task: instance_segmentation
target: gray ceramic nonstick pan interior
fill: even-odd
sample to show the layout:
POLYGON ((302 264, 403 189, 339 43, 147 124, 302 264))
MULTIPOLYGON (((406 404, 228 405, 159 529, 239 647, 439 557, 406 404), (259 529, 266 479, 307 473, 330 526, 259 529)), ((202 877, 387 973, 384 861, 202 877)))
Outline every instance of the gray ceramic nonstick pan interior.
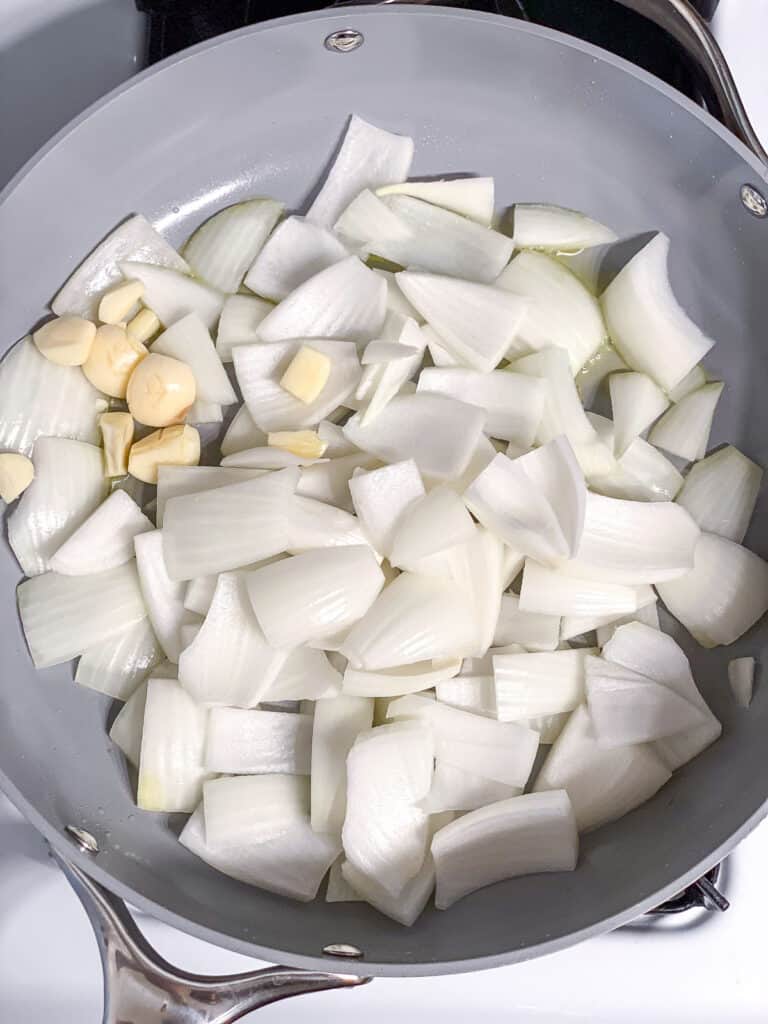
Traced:
MULTIPOLYGON (((127 214, 141 210, 177 244, 218 207, 241 198, 267 193, 301 209, 330 160, 350 113, 416 138, 415 176, 468 172, 494 175, 501 206, 518 200, 552 202, 585 211, 629 237, 660 228, 672 237, 671 271, 675 292, 698 324, 718 342, 707 366, 727 383, 712 442, 731 441, 762 465, 768 463, 768 221, 747 211, 740 194, 744 183, 766 191, 766 168, 732 134, 680 95, 622 60, 565 36, 512 20, 459 11, 406 8, 351 8, 265 23, 204 44, 151 69, 92 108, 34 159, 5 191, 0 208, 0 317, 4 350, 42 316, 54 291, 87 251, 127 214), (364 33, 364 44, 345 54, 324 47, 328 34, 348 27, 364 33)), ((0 785, 59 852, 131 903, 182 929, 241 952, 298 967, 332 970, 335 963, 321 952, 328 943, 355 944, 364 956, 348 965, 357 974, 408 975, 479 969, 547 953, 621 924, 670 895, 718 861, 765 814, 768 795, 768 690, 760 685, 749 713, 737 708, 728 690, 727 660, 748 652, 767 665, 766 629, 760 626, 731 648, 705 653, 682 637, 703 691, 724 726, 722 739, 684 769, 651 801, 622 820, 584 837, 576 872, 516 879, 477 892, 443 913, 431 909, 406 930, 363 904, 299 904, 236 882, 210 869, 175 841, 176 822, 136 810, 123 758, 106 737, 110 701, 73 683, 69 666, 34 672, 25 647, 13 595, 20 573, 5 545, 0 553, 0 620, 3 649, 0 691, 0 785), (95 858, 77 850, 64 830, 69 824, 85 828, 99 840, 95 858)), ((768 523, 763 495, 746 543, 768 556, 768 523)))

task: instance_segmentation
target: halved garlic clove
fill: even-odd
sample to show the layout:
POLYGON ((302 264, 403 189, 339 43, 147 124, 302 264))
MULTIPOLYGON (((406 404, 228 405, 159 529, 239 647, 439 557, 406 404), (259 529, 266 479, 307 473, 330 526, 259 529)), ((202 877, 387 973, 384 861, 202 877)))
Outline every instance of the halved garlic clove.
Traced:
POLYGON ((133 417, 127 412, 109 412, 102 415, 99 420, 99 425, 102 433, 104 450, 105 472, 106 477, 116 477, 125 475, 128 471, 128 454, 133 440, 134 430, 134 424, 133 417))
POLYGON ((320 439, 316 431, 306 430, 298 430, 296 431, 279 431, 268 434, 267 442, 269 446, 293 453, 297 456, 305 458, 318 458, 322 457, 327 447, 326 443, 320 439))
POLYGON ((188 425, 177 424, 158 430, 137 442, 131 447, 128 459, 128 472, 136 478, 146 483, 157 484, 159 466, 166 465, 192 466, 199 464, 200 452, 200 436, 196 429, 188 425))
POLYGON ((129 411, 138 422, 149 426, 162 427, 181 422, 196 398, 196 382, 193 372, 187 364, 174 358, 156 353, 151 353, 138 364, 129 380, 126 395, 129 411))
POLYGON ((54 363, 66 366, 76 366, 85 363, 90 354, 96 333, 96 326, 90 321, 78 316, 65 315, 51 320, 32 334, 33 340, 40 353, 54 363))

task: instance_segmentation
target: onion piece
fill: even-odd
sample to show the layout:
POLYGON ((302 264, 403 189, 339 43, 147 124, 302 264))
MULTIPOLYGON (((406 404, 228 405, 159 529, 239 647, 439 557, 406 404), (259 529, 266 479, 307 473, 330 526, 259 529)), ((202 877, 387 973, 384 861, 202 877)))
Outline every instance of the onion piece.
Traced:
POLYGON ((474 535, 475 526, 464 504, 455 492, 445 487, 437 487, 409 505, 401 515, 394 531, 389 558, 391 564, 396 567, 418 571, 418 561, 449 547, 463 543, 474 535))
POLYGON ((396 275, 397 284, 408 299, 435 330, 448 350, 462 364, 482 372, 490 371, 512 350, 517 351, 516 338, 526 310, 525 300, 489 285, 437 274, 406 271, 396 275))
POLYGON ((526 299, 527 310, 516 340, 523 350, 535 351, 552 346, 563 348, 568 352, 572 373, 576 374, 608 338, 597 300, 568 268, 551 256, 537 252, 519 252, 496 279, 496 286, 526 299))
POLYGON ((341 692, 341 673, 331 665, 327 656, 323 651, 306 647, 291 650, 274 680, 264 695, 263 701, 308 700, 312 701, 337 697, 341 692))
POLYGON ((207 845, 214 849, 259 845, 282 836, 293 827, 306 821, 309 808, 309 787, 307 779, 298 775, 275 774, 262 774, 215 778, 206 781, 203 788, 203 809, 207 845))
POLYGON ((493 667, 497 716, 500 721, 526 721, 535 717, 571 711, 584 701, 585 661, 588 649, 493 656, 493 667))
POLYGON ((675 387, 707 353, 714 344, 713 340, 705 336, 687 315, 674 297, 669 280, 667 265, 670 242, 666 235, 659 233, 627 263, 603 293, 602 306, 611 339, 621 355, 632 368, 649 375, 667 392, 675 387))
POLYGON ((35 475, 33 481, 24 492, 8 521, 8 541, 25 575, 32 576, 46 571, 54 554, 90 516, 103 499, 106 490, 101 449, 83 442, 55 437, 41 437, 36 441, 33 456, 35 475))
POLYGON ((157 512, 156 519, 158 527, 162 526, 167 501, 174 497, 202 493, 232 484, 245 482, 261 475, 261 471, 237 467, 187 466, 165 465, 159 467, 157 489, 157 512))
POLYGON ((428 324, 424 324, 421 328, 423 334, 427 341, 427 346, 432 362, 435 368, 457 367, 461 367, 461 361, 452 355, 444 345, 442 340, 434 329, 428 324))
POLYGON ((225 573, 219 575, 211 606, 199 631, 192 642, 180 653, 178 677, 181 684, 198 703, 251 708, 262 699, 279 672, 288 653, 268 644, 258 624, 250 603, 244 573, 225 573))
POLYGON ((584 408, 588 409, 592 407, 604 380, 616 372, 628 370, 627 365, 610 343, 606 341, 587 362, 576 375, 575 380, 576 386, 584 408))
POLYGON ((149 622, 145 618, 85 651, 79 660, 75 677, 77 683, 125 702, 135 690, 138 684, 162 661, 164 656, 149 622))
POLYGON ((687 394, 677 403, 670 408, 655 425, 649 435, 650 442, 673 454, 690 461, 702 459, 707 451, 714 413, 724 386, 722 382, 713 382, 687 394))
POLYGON ((574 711, 552 747, 535 781, 534 793, 565 789, 569 796, 579 831, 583 832, 620 818, 651 798, 671 778, 671 773, 650 745, 641 744, 610 748, 600 746, 593 733, 589 713, 585 705, 574 711))
POLYGON ((587 701, 595 736, 600 746, 615 747, 652 741, 701 726, 706 718, 700 709, 670 688, 633 670, 598 657, 588 656, 585 663, 587 701))
POLYGON ((135 262, 121 262, 119 266, 125 280, 139 280, 145 288, 142 297, 143 304, 153 311, 164 326, 168 327, 189 313, 196 312, 207 328, 211 331, 217 324, 225 298, 223 293, 202 282, 170 268, 135 262))
POLYGON ((359 520, 343 509, 330 504, 296 494, 286 506, 285 512, 288 519, 289 547, 290 553, 297 554, 310 549, 328 547, 365 545, 369 543, 368 538, 359 520))
POLYGON ((468 218, 486 227, 490 226, 493 217, 494 195, 494 179, 490 177, 461 177, 448 180, 418 181, 407 181, 400 184, 387 185, 377 189, 377 195, 381 196, 399 194, 419 199, 468 218))
POLYGON ((463 770, 438 759, 436 763, 430 792, 422 802, 422 806, 431 814, 441 813, 447 811, 468 811, 519 795, 523 791, 518 787, 508 786, 491 779, 486 779, 475 773, 463 770))
POLYGON ((153 342, 151 350, 184 362, 190 367, 195 378, 197 399, 203 402, 227 405, 237 402, 237 397, 215 348, 208 329, 197 314, 191 313, 174 323, 153 342))
POLYGON ((634 586, 606 582, 601 580, 577 578, 560 570, 549 569, 527 558, 524 566, 519 606, 522 611, 551 615, 567 616, 571 615, 590 616, 614 613, 618 616, 634 611, 652 599, 652 592, 648 586, 634 586))
POLYGON ((212 602, 218 579, 218 575, 210 575, 195 578, 189 581, 186 588, 184 598, 184 608, 196 614, 204 617, 207 613, 212 602))
POLYGON ((267 434, 256 426, 246 404, 243 404, 238 410, 227 428, 220 445, 222 457, 255 447, 265 445, 267 441, 267 434))
POLYGON ((327 416, 352 393, 359 379, 360 367, 355 344, 344 341, 311 340, 311 347, 331 359, 331 369, 328 381, 316 399, 309 403, 304 403, 282 388, 278 382, 304 342, 297 340, 271 344, 239 345, 233 351, 233 359, 237 380, 252 418, 259 428, 269 432, 311 427, 327 416))
POLYGON ((142 732, 148 685, 148 680, 139 685, 129 697, 115 718, 109 733, 110 738, 122 752, 130 764, 138 769, 140 757, 142 732))
POLYGON ((363 896, 359 895, 357 891, 344 877, 342 872, 343 858, 339 858, 331 867, 329 871, 325 895, 325 901, 330 903, 343 902, 364 902, 363 896))
POLYGON ((502 880, 522 875, 575 869, 578 857, 578 837, 574 812, 566 792, 562 790, 513 797, 470 812, 440 830, 433 839, 432 850, 436 873, 435 907, 444 910, 473 891, 502 880))
POLYGON ((674 403, 678 402, 688 394, 704 386, 707 382, 707 376, 701 365, 697 364, 677 385, 668 392, 670 400, 674 403))
POLYGON ((345 436, 360 448, 388 463, 413 459, 421 473, 439 480, 451 479, 460 475, 468 466, 482 431, 485 415, 483 411, 465 403, 439 395, 417 394, 395 396, 373 423, 362 426, 360 413, 353 416, 344 427, 345 436))
POLYGON ((615 241, 617 236, 611 229, 577 211, 548 204, 519 204, 514 205, 514 241, 516 248, 541 250, 560 253, 571 252, 615 241))
POLYGON ((370 250, 377 255, 402 266, 418 267, 430 272, 487 284, 494 282, 512 255, 514 242, 502 234, 450 211, 412 197, 403 195, 391 195, 381 200, 406 228, 407 234, 397 237, 394 233, 370 240, 370 250))
POLYGON ((142 734, 137 797, 137 804, 142 810, 173 812, 188 812, 194 809, 202 794, 203 784, 209 774, 204 766, 204 749, 208 711, 196 704, 175 679, 151 678, 148 683, 142 734))
POLYGON ((748 529, 762 481, 763 470, 732 445, 728 445, 703 459, 689 470, 677 500, 691 515, 703 531, 717 534, 737 543, 741 543, 748 529))
POLYGON ((316 706, 313 720, 311 746, 311 826, 318 832, 341 834, 346 812, 347 790, 347 757, 358 735, 365 734, 371 729, 374 709, 372 699, 344 694, 334 699, 319 701, 316 706))
POLYGON ((49 560, 50 570, 66 575, 82 575, 104 571, 122 564, 134 557, 134 536, 154 529, 152 524, 126 492, 117 490, 112 493, 66 540, 49 560))
POLYGON ((400 289, 394 272, 374 267, 374 272, 385 280, 387 287, 387 305, 388 313, 394 313, 404 317, 410 317, 420 324, 424 323, 423 319, 417 310, 410 303, 400 289))
POLYGON ((398 698, 389 704, 388 717, 398 719, 415 719, 430 726, 435 738, 435 753, 437 757, 452 765, 511 786, 524 787, 530 775, 538 746, 538 734, 526 726, 513 722, 501 722, 477 715, 418 694, 398 698))
POLYGON ((562 572, 583 578, 626 584, 656 583, 684 576, 693 567, 694 553, 700 533, 697 525, 685 510, 673 502, 637 502, 611 498, 593 493, 587 493, 583 531, 576 558, 562 565, 562 572))
POLYGON ((190 818, 179 837, 179 841, 194 854, 219 871, 242 882, 304 902, 314 899, 325 874, 340 852, 340 845, 335 838, 315 833, 304 818, 282 835, 272 840, 258 844, 246 843, 213 849, 206 841, 203 809, 201 804, 190 818))
POLYGON ((728 672, 729 684, 736 702, 743 708, 748 708, 751 704, 753 693, 755 670, 755 659, 751 657, 743 657, 730 660, 728 666, 728 672))
POLYGON ((232 484, 204 493, 184 495, 172 498, 167 503, 163 518, 163 554, 171 580, 185 580, 238 568, 285 551, 289 543, 288 525, 285 518, 285 506, 298 481, 298 469, 286 469, 237 484, 232 484))
POLYGON ((493 675, 468 675, 463 673, 454 678, 436 683, 435 688, 437 700, 448 705, 480 715, 496 719, 496 701, 493 675))
POLYGON ((336 511, 352 512, 353 508, 349 485, 354 473, 361 469, 366 470, 376 468, 380 465, 378 458, 366 452, 354 452, 354 453, 303 467, 296 492, 298 496, 313 500, 317 503, 325 503, 336 507, 336 511))
POLYGON ((95 444, 99 442, 98 416, 106 407, 103 397, 89 382, 78 366, 60 366, 41 354, 28 336, 11 348, 0 362, 0 447, 4 450, 14 450, 30 456, 38 438, 56 436, 95 444))
MULTIPOLYGON (((683 484, 683 477, 673 464, 657 449, 642 438, 636 437, 618 460, 610 458, 607 466, 587 475, 589 485, 592 490, 610 497, 639 501, 667 501, 675 498, 683 484)), ((612 420, 588 412, 589 419, 610 456, 614 446, 614 434, 612 420)))
POLYGON ((334 231, 351 247, 356 247, 364 258, 371 251, 377 252, 382 245, 385 249, 389 243, 407 243, 413 234, 413 230, 375 194, 370 189, 363 189, 349 204, 334 225, 334 231))
POLYGON ((412 458, 353 476, 349 482, 349 490, 355 511, 375 549, 385 556, 389 555, 396 530, 404 514, 425 492, 420 473, 412 458))
POLYGON ((532 446, 537 435, 548 391, 544 382, 524 375, 501 371, 482 373, 456 366, 445 368, 429 367, 421 370, 416 391, 444 394, 480 407, 487 412, 485 431, 489 436, 515 442, 527 449, 532 446))
MULTIPOLYGON (((385 365, 378 367, 380 371, 366 407, 362 413, 362 424, 366 425, 376 418, 391 400, 413 376, 420 367, 426 342, 416 322, 409 318, 405 322, 398 336, 397 342, 390 345, 396 350, 400 349, 401 355, 388 361, 385 365)), ((377 342, 371 342, 366 349, 366 356, 372 347, 377 342)), ((388 343, 380 342, 382 346, 388 343)))
POLYGON ((359 450, 345 437, 342 426, 329 420, 323 420, 317 426, 317 433, 319 438, 326 446, 325 454, 327 458, 337 458, 355 453, 359 450))
POLYGON ((363 189, 372 189, 406 180, 413 157, 414 145, 412 138, 391 133, 371 125, 356 115, 352 115, 341 146, 322 187, 310 206, 307 216, 308 221, 328 227, 334 224, 342 212, 363 189))
POLYGON ((276 227, 246 275, 244 283, 251 291, 277 302, 281 301, 307 280, 328 267, 348 257, 349 253, 344 244, 330 231, 302 217, 290 216, 276 227))
POLYGON ((408 723, 381 726, 359 736, 347 756, 347 806, 342 832, 342 840, 347 860, 365 874, 372 877, 393 896, 397 896, 422 867, 426 856, 429 836, 427 814, 416 805, 428 794, 432 779, 434 747, 430 730, 422 725, 408 723))
POLYGON ((574 381, 567 352, 560 348, 547 348, 517 359, 508 368, 511 372, 524 374, 544 379, 549 387, 548 399, 545 404, 536 439, 541 445, 563 434, 567 437, 574 449, 595 441, 596 435, 582 407, 574 381))
POLYGON ((184 607, 185 583, 175 581, 169 577, 164 556, 164 532, 160 529, 136 535, 134 539, 136 563, 142 594, 149 618, 158 640, 169 661, 177 664, 182 649, 181 634, 181 625, 189 620, 190 615, 184 607))
POLYGON ((560 641, 564 642, 574 637, 581 636, 594 630, 598 631, 598 646, 604 645, 599 641, 600 631, 610 627, 605 635, 608 640, 617 626, 633 621, 641 621, 656 628, 660 628, 656 604, 657 598, 651 588, 644 588, 643 593, 647 602, 635 611, 623 616, 616 616, 614 612, 602 615, 582 616, 566 616, 561 619, 560 641))
POLYGON ((298 455, 293 452, 267 445, 256 447, 231 454, 221 460, 221 467, 227 469, 246 469, 264 472, 291 467, 301 467, 327 461, 316 457, 298 455))
POLYGON ((709 648, 732 643, 754 625, 768 609, 768 564, 753 552, 727 539, 714 534, 702 533, 696 546, 693 569, 680 578, 657 584, 658 593, 671 614, 677 618, 702 646, 709 648))
POLYGON ((669 406, 669 400, 659 386, 644 373, 632 372, 612 373, 609 379, 609 386, 613 416, 615 441, 614 453, 619 458, 624 454, 633 441, 655 421, 669 406))
POLYGON ((394 665, 408 665, 430 659, 446 659, 464 656, 474 648, 476 635, 471 602, 457 585, 448 581, 403 572, 384 589, 363 618, 353 626, 340 649, 342 654, 367 671, 379 670, 394 665))
POLYGON ((208 219, 194 231, 184 246, 184 256, 197 277, 221 291, 231 293, 236 292, 284 210, 283 204, 269 198, 257 198, 227 206, 208 219))
POLYGON ((232 350, 236 345, 253 343, 258 340, 258 329, 261 323, 273 308, 273 304, 255 296, 236 294, 227 297, 223 304, 217 330, 216 341, 216 352, 222 362, 232 362, 232 350))
POLYGON ((596 627, 597 647, 604 648, 619 626, 634 622, 640 622, 660 631, 660 625, 657 602, 654 601, 639 608, 634 612, 614 619, 609 623, 596 627))
POLYGON ((421 663, 369 672, 348 666, 345 670, 341 689, 345 695, 385 698, 395 697, 429 689, 457 676, 461 667, 461 659, 432 660, 421 663))
POLYGON ((107 288, 121 280, 118 262, 128 259, 169 268, 184 273, 189 271, 188 265, 175 250, 152 226, 142 215, 133 215, 112 231, 73 272, 50 304, 56 315, 73 314, 96 320, 100 297, 107 288))
POLYGON ((373 604, 384 583, 384 577, 369 546, 346 546, 311 551, 268 565, 246 575, 249 598, 268 642, 277 648, 298 646, 310 640, 319 640, 343 631, 363 617, 373 604))
POLYGON ((501 608, 493 638, 493 645, 498 647, 513 643, 520 644, 532 651, 554 651, 560 642, 560 617, 521 611, 519 597, 514 594, 503 594, 501 601, 501 608))
POLYGON ((326 268, 305 281, 277 306, 261 323, 259 329, 260 338, 267 343, 299 338, 310 339, 334 338, 341 341, 362 342, 378 337, 386 314, 386 284, 359 260, 357 256, 351 256, 326 268))

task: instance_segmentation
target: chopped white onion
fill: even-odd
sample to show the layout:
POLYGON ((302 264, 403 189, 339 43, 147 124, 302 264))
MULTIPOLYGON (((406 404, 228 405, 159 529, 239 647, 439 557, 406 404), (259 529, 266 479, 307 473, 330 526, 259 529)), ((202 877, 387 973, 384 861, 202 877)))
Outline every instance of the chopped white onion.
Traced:
POLYGON ((413 319, 407 318, 395 343, 373 342, 366 347, 366 356, 373 345, 377 344, 400 351, 399 355, 382 365, 374 366, 378 371, 376 382, 362 415, 363 426, 377 417, 386 406, 414 375, 420 367, 426 342, 421 330, 413 319))
POLYGON ((432 785, 429 793, 422 803, 423 808, 432 814, 448 811, 468 811, 519 795, 523 791, 518 787, 510 786, 462 769, 438 759, 435 766, 432 785))
POLYGON ((604 648, 618 627, 635 621, 640 622, 660 631, 660 623, 657 603, 655 600, 639 608, 634 612, 616 618, 612 618, 611 622, 596 628, 597 642, 598 647, 604 648))
POLYGON ((562 434, 566 436, 575 450, 594 441, 596 435, 582 407, 571 370, 568 353, 563 348, 547 348, 517 359, 509 365, 509 371, 544 379, 548 385, 549 390, 536 440, 542 445, 562 434))
POLYGON ((543 566, 527 558, 524 566, 519 606, 521 610, 540 614, 566 616, 590 616, 614 613, 618 615, 632 612, 653 598, 649 586, 634 586, 607 582, 593 578, 585 579, 543 566))
POLYGON ((210 608, 218 579, 218 575, 210 575, 196 578, 189 581, 186 588, 184 598, 184 606, 187 610, 204 617, 210 608))
POLYGON ((396 697, 429 689, 457 676, 461 667, 461 659, 432 660, 421 663, 370 672, 354 668, 348 665, 343 675, 342 692, 346 695, 351 695, 382 698, 396 697))
POLYGON ((724 387, 723 383, 713 382, 687 394, 669 409, 655 425, 648 436, 651 443, 673 454, 690 461, 701 459, 705 456, 708 447, 714 412, 724 387))
POLYGON ((424 496, 425 492, 420 473, 412 458, 353 476, 349 482, 349 490, 355 511, 375 549, 385 556, 389 555, 395 531, 404 514, 413 503, 424 496))
POLYGON ((634 440, 654 422, 669 406, 669 400, 659 386, 647 374, 636 372, 621 372, 610 374, 609 385, 614 426, 614 451, 617 458, 621 457, 634 440))
MULTIPOLYGON (((35 475, 32 482, 24 492, 8 521, 8 542, 25 574, 31 576, 47 571, 54 554, 92 514, 104 497, 106 489, 101 450, 95 446, 78 441, 54 437, 41 437, 36 441, 33 456, 35 475)), ((95 571, 86 567, 85 572, 95 571)))
POLYGON ((330 231, 302 217, 291 216, 278 225, 256 258, 245 278, 245 286, 257 294, 278 302, 285 298, 300 285, 324 269, 348 257, 349 253, 344 244, 330 231))
POLYGON ((163 660, 163 654, 148 619, 143 619, 85 651, 79 660, 75 677, 77 683, 124 701, 128 699, 142 680, 163 660))
POLYGON ((134 563, 126 564, 102 573, 76 577, 45 573, 22 582, 17 589, 17 598, 22 625, 33 662, 38 669, 65 662, 113 637, 147 617, 134 563))
POLYGON ((139 685, 129 697, 115 718, 109 733, 110 738, 118 747, 131 765, 138 769, 140 757, 142 732, 148 685, 148 680, 139 685))
POLYGON ((135 262, 120 262, 120 269, 125 280, 139 280, 145 288, 142 297, 143 304, 153 311, 162 324, 167 327, 188 314, 193 312, 197 314, 209 330, 213 330, 218 321, 225 298, 224 294, 211 286, 170 268, 135 262))
POLYGON ((467 675, 462 672, 463 673, 449 680, 436 683, 435 688, 437 700, 443 703, 477 714, 496 719, 496 701, 493 675, 467 675))
POLYGON ((352 248, 356 248, 364 258, 371 252, 386 252, 389 244, 408 243, 414 231, 374 193, 368 189, 363 189, 349 204, 334 225, 334 231, 352 248))
POLYGON ((337 697, 341 691, 341 673, 330 664, 328 657, 323 651, 305 647, 289 651, 287 657, 274 680, 262 699, 266 701, 303 700, 315 701, 337 697))
POLYGON ((535 717, 573 711, 584 699, 586 649, 504 655, 494 655, 493 662, 497 716, 500 721, 526 721, 535 717))
POLYGON ((691 467, 685 479, 677 500, 691 515, 703 531, 716 534, 741 544, 747 531, 761 485, 763 470, 735 447, 727 445, 691 467))
POLYGON ((365 452, 354 453, 303 467, 296 491, 297 495, 313 500, 317 503, 327 503, 339 510, 349 513, 354 509, 349 486, 353 474, 360 469, 366 470, 379 467, 379 460, 374 456, 365 452))
POLYGON ((136 563, 142 594, 149 619, 168 660, 178 664, 181 647, 181 625, 188 620, 190 615, 184 607, 185 583, 175 581, 169 577, 164 556, 164 531, 157 530, 137 535, 134 539, 136 563))
POLYGON ((342 695, 333 699, 320 701, 316 704, 313 720, 311 746, 311 825, 316 831, 340 835, 345 818, 347 797, 347 757, 357 737, 371 729, 373 717, 373 700, 365 697, 342 695))
POLYGON ((519 644, 532 651, 555 651, 560 641, 560 617, 521 611, 519 597, 514 594, 503 594, 501 602, 501 608, 493 638, 493 645, 497 647, 513 643, 519 644))
POLYGON ((677 385, 668 392, 670 400, 674 403, 678 402, 689 393, 703 387, 707 382, 707 377, 706 373, 700 364, 697 364, 677 385))
POLYGON ((474 535, 475 526, 463 502, 454 491, 445 487, 437 487, 409 505, 399 519, 394 531, 389 558, 392 565, 402 569, 418 570, 418 561, 449 547, 463 543, 474 535))
POLYGON ((208 329, 197 314, 191 313, 174 323, 153 342, 151 350, 187 363, 195 378, 197 399, 203 402, 227 405, 237 402, 237 397, 215 348, 208 329))
POLYGON ((219 211, 195 230, 184 247, 184 256, 197 277, 223 292, 233 293, 238 290, 245 276, 283 212, 283 204, 271 199, 257 198, 231 205, 219 211))
POLYGON ((409 181, 399 184, 388 185, 376 190, 379 196, 398 194, 410 196, 462 215, 486 227, 490 226, 493 217, 494 195, 494 179, 490 177, 460 177, 447 180, 421 181, 409 181))
POLYGON ((152 524, 126 492, 116 490, 74 531, 49 560, 50 570, 66 575, 81 575, 104 571, 122 564, 134 557, 134 536, 154 529, 152 524))
POLYGON ((634 439, 619 460, 613 459, 614 436, 612 420, 588 412, 588 417, 597 432, 600 441, 609 457, 605 466, 595 467, 595 471, 587 475, 590 489, 607 496, 637 501, 666 501, 675 499, 683 484, 683 477, 674 465, 656 448, 640 437, 634 439))
POLYGON ((315 548, 328 547, 368 545, 368 538, 359 520, 348 512, 331 504, 296 494, 285 506, 285 515, 288 520, 289 548, 290 553, 295 554, 315 548))
POLYGON ((311 456, 302 456, 281 448, 265 446, 258 446, 253 448, 237 452, 225 457, 221 461, 221 467, 228 469, 247 469, 259 471, 268 471, 295 466, 301 467, 327 461, 311 456))
POLYGON ((611 229, 577 211, 548 204, 519 204, 514 205, 514 241, 517 248, 539 249, 554 252, 572 252, 615 241, 617 236, 611 229))
POLYGON ((748 708, 751 704, 753 693, 755 670, 755 659, 751 657, 743 657, 730 660, 728 666, 728 673, 729 683, 735 700, 742 708, 748 708))
POLYGON ((432 850, 436 873, 435 907, 443 910, 473 891, 502 880, 522 875, 575 869, 578 857, 578 837, 574 812, 566 792, 562 790, 513 797, 470 812, 440 830, 433 839, 432 850))
POLYGON ((588 409, 592 407, 604 380, 619 371, 624 371, 628 369, 627 365, 610 343, 604 343, 595 354, 581 369, 576 376, 575 381, 584 408, 588 409))
POLYGON ((258 340, 258 327, 273 308, 273 304, 254 296, 235 294, 227 297, 223 304, 217 330, 216 341, 216 351, 222 362, 232 362, 232 350, 236 345, 253 343, 258 340))
POLYGON ((229 425, 221 440, 221 456, 225 457, 240 451, 267 444, 267 434, 256 426, 246 404, 243 404, 238 410, 229 425))
POLYGON ((178 496, 196 494, 252 479, 260 475, 262 471, 236 467, 189 466, 165 465, 159 467, 157 487, 157 513, 156 520, 159 528, 163 525, 165 506, 169 499, 178 496))
POLYGON ((205 822, 206 843, 212 850, 261 844, 280 837, 292 828, 306 821, 309 809, 309 785, 307 779, 298 775, 276 774, 263 774, 216 778, 206 781, 203 790, 203 811, 205 822))
POLYGON ((675 387, 707 353, 714 343, 690 319, 676 300, 669 281, 667 265, 670 241, 666 235, 659 233, 627 263, 603 293, 602 306, 611 339, 621 355, 632 368, 649 375, 666 391, 675 387))

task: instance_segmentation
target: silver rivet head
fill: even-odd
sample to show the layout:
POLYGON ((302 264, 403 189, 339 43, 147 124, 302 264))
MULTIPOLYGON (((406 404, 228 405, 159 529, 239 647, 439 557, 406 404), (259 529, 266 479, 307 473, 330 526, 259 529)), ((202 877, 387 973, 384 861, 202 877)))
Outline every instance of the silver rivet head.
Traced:
POLYGON ((343 943, 327 944, 322 950, 326 955, 351 959, 363 958, 363 952, 357 947, 353 945, 343 943))
POLYGON ((324 41, 325 48, 333 52, 343 53, 347 53, 357 49, 364 43, 364 37, 362 33, 353 29, 342 29, 329 34, 324 41))
POLYGON ((768 216, 768 200, 754 186, 747 184, 741 185, 740 194, 742 202, 746 209, 753 215, 759 218, 764 218, 768 216))
POLYGON ((98 843, 92 834, 87 831, 76 826, 67 825, 65 830, 82 852, 93 854, 99 853, 99 847, 98 843))

